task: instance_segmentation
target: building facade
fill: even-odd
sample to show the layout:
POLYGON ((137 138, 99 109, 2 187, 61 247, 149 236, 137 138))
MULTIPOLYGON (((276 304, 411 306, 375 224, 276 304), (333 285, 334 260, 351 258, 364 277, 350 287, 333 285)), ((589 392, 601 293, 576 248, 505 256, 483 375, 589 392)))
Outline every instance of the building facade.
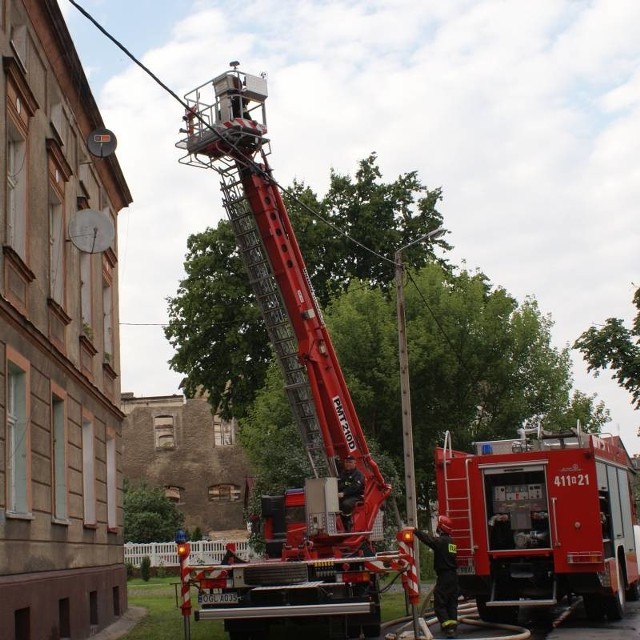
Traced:
POLYGON ((122 393, 122 409, 126 416, 123 428, 123 475, 130 483, 145 483, 150 486, 164 488, 166 496, 174 502, 185 516, 185 527, 192 532, 198 527, 205 535, 223 531, 246 529, 243 504, 249 470, 242 448, 236 441, 236 421, 225 421, 213 412, 205 396, 186 400, 180 395, 135 398, 131 393, 122 393))
POLYGON ((0 638, 23 640, 84 639, 114 621, 127 607, 122 528, 122 414, 120 410, 117 251, 116 240, 96 254, 70 234, 70 224, 92 211, 106 221, 102 234, 115 226, 118 212, 132 201, 116 157, 94 158, 88 149, 89 134, 104 125, 56 0, 0 0, 0 44, 3 74, 0 83, 1 176, 0 203, 0 638))

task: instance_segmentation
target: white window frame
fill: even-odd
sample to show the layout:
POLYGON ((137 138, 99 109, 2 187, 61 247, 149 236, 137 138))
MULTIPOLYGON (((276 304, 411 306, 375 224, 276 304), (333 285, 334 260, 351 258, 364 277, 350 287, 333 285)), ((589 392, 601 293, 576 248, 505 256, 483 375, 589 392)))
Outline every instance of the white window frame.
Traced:
POLYGON ((68 438, 65 394, 57 389, 53 389, 51 399, 52 461, 52 515, 55 522, 68 523, 68 473, 67 454, 68 438))
POLYGON ((82 459, 83 493, 84 521, 85 526, 93 526, 97 524, 96 513, 96 495, 95 454, 95 437, 94 424, 91 418, 83 416, 82 423, 82 459))
POLYGON ((113 362, 113 291, 111 284, 105 279, 103 279, 103 326, 104 352, 111 358, 111 362, 113 362))
POLYGON ((30 392, 30 371, 28 362, 21 358, 14 358, 9 357, 7 361, 6 418, 7 433, 6 448, 6 494, 7 516, 31 517, 31 474, 29 396, 30 392))
POLYGON ((82 320, 83 324, 92 327, 92 311, 91 307, 92 289, 92 273, 91 254, 80 252, 80 276, 81 280, 80 285, 81 307, 82 320))
POLYGON ((65 239, 64 210, 63 206, 57 199, 53 199, 49 205, 50 273, 50 297, 64 309, 65 275, 65 239))
POLYGON ((25 138, 21 135, 11 119, 7 120, 7 158, 6 162, 7 172, 7 232, 9 244, 26 263, 27 255, 27 144, 25 138))
POLYGON ((109 530, 116 530, 118 526, 117 517, 117 452, 115 431, 108 428, 106 440, 106 470, 107 476, 106 480, 107 486, 107 526, 109 530))

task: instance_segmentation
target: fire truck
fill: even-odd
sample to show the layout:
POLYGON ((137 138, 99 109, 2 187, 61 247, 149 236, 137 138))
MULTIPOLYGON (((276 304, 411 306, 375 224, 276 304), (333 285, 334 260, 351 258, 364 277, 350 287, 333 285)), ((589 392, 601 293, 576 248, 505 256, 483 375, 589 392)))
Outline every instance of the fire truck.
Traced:
POLYGON ((566 433, 548 434, 539 429, 520 429, 518 439, 475 443, 475 454, 453 450, 448 433, 444 445, 435 451, 437 493, 440 513, 446 513, 453 521, 453 537, 457 545, 458 571, 461 590, 466 596, 476 598, 480 615, 485 621, 514 622, 521 606, 553 606, 564 597, 582 596, 589 619, 619 620, 624 614, 625 600, 638 600, 637 521, 631 481, 635 471, 619 437, 584 434, 579 427, 566 433))
POLYGON ((302 489, 291 489, 283 495, 262 497, 262 515, 266 545, 265 557, 244 563, 230 550, 227 562, 216 566, 188 566, 188 545, 182 544, 183 614, 191 613, 189 586, 197 587, 199 605, 194 615, 196 620, 223 620, 231 640, 265 639, 278 621, 302 628, 329 622, 329 637, 378 637, 380 630, 380 576, 391 571, 404 571, 407 562, 399 552, 375 553, 372 543, 383 538, 382 507, 391 490, 371 456, 309 278, 278 184, 272 175, 267 159, 270 153, 265 106, 268 93, 266 78, 239 71, 237 63, 231 63, 232 68, 185 95, 184 136, 176 146, 186 151, 180 162, 193 166, 215 170, 219 176, 224 205, 259 308, 285 381, 285 389, 313 474, 302 489), (351 454, 365 479, 365 494, 352 513, 351 526, 345 526, 340 515, 337 480, 340 461, 351 454))

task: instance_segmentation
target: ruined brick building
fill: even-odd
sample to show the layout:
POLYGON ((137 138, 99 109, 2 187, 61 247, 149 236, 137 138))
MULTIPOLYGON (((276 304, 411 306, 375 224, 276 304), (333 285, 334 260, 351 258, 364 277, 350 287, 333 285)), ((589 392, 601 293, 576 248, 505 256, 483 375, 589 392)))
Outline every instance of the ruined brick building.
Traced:
POLYGON ((134 483, 145 482, 150 486, 164 487, 166 497, 174 501, 185 517, 185 525, 191 532, 197 527, 205 534, 212 532, 246 528, 243 513, 243 505, 249 471, 245 456, 236 439, 236 421, 224 421, 212 413, 211 408, 204 396, 186 400, 180 395, 135 398, 132 393, 122 393, 122 407, 126 417, 123 429, 123 471, 125 478, 134 483))

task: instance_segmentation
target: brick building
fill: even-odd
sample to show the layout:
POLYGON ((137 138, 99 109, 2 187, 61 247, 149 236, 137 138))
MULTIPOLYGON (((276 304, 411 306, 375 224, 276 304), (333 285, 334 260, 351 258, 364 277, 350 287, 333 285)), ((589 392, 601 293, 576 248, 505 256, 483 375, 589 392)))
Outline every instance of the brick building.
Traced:
POLYGON ((86 141, 93 130, 105 127, 56 0, 0 0, 0 46, 3 76, 0 85, 1 174, 4 182, 0 194, 0 637, 8 640, 81 639, 113 622, 127 607, 122 531, 121 423, 119 369, 117 246, 115 239, 100 254, 80 250, 69 236, 69 223, 88 208, 115 227, 118 212, 132 200, 115 155, 100 159, 89 154, 86 141))
POLYGON ((243 513, 243 502, 248 472, 247 461, 240 445, 236 443, 236 421, 226 422, 215 415, 204 396, 186 400, 180 395, 135 398, 133 394, 122 393, 122 409, 126 416, 123 428, 123 476, 133 483, 145 482, 150 486, 163 487, 167 496, 174 501, 185 516, 185 526, 191 531, 197 527, 204 533, 246 528, 243 513))

